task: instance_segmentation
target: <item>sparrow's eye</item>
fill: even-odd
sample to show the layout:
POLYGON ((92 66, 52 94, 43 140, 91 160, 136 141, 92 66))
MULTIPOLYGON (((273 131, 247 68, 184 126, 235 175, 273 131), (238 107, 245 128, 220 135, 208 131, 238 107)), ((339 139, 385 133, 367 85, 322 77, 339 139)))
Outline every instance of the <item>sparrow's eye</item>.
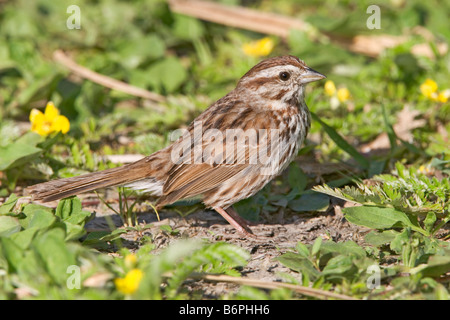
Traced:
POLYGON ((279 76, 282 81, 286 81, 289 80, 290 77, 290 73, 286 72, 280 72, 279 76))

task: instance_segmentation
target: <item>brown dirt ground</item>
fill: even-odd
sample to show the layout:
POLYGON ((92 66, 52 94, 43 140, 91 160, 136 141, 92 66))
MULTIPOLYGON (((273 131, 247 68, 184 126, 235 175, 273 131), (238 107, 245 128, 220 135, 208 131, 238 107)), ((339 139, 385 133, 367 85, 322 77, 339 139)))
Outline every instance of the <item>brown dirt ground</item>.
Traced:
MULTIPOLYGON (((156 252, 162 250, 175 241, 184 238, 195 238, 212 242, 223 241, 241 247, 251 254, 247 265, 240 270, 242 277, 272 282, 282 281, 282 274, 286 274, 301 281, 300 274, 283 266, 276 258, 288 251, 292 251, 300 240, 303 244, 312 244, 319 235, 325 240, 332 240, 338 242, 350 240, 364 246, 364 236, 371 230, 347 222, 343 216, 341 208, 352 204, 331 197, 328 211, 317 213, 298 213, 282 208, 275 213, 262 213, 259 221, 250 227, 257 238, 249 238, 237 231, 215 211, 206 210, 200 206, 193 212, 183 217, 172 208, 165 208, 159 212, 160 222, 151 207, 143 202, 134 207, 138 212, 138 221, 141 226, 146 225, 151 225, 143 231, 129 231, 121 235, 122 245, 133 251, 138 250, 145 236, 152 238, 156 252), (161 225, 169 225, 173 230, 177 230, 176 234, 171 234, 161 229, 161 225)), ((108 222, 113 222, 116 227, 122 227, 123 223, 118 215, 101 202, 94 193, 79 195, 82 201, 83 209, 95 213, 95 217, 86 224, 86 231, 111 231, 108 222)), ((203 299, 214 299, 236 293, 241 286, 235 284, 222 282, 207 282, 203 280, 192 280, 186 282, 185 290, 194 298, 203 299)), ((118 207, 118 196, 116 190, 108 190, 102 197, 107 200, 112 207, 118 207)), ((43 205, 56 208, 58 202, 54 201, 43 205)), ((115 255, 117 251, 117 247, 111 246, 109 253, 115 255)), ((450 225, 445 229, 445 234, 450 234, 450 225)), ((0 204, 6 199, 0 198, 0 204)), ((21 195, 20 189, 15 193, 21 195)), ((20 199, 26 202, 26 198, 20 199)))
MULTIPOLYGON (((257 238, 249 238, 241 234, 224 220, 218 213, 200 208, 187 216, 183 217, 172 209, 165 209, 159 212, 161 221, 158 221, 154 212, 151 208, 139 213, 138 220, 142 225, 151 223, 151 227, 142 232, 130 231, 122 235, 122 244, 133 251, 139 248, 140 240, 143 236, 150 236, 153 240, 157 250, 161 250, 171 243, 181 238, 196 238, 206 240, 210 242, 224 241, 242 247, 250 253, 250 259, 245 267, 241 271, 243 277, 267 281, 281 281, 280 273, 286 273, 300 280, 299 274, 285 267, 279 262, 275 258, 286 252, 294 249, 296 244, 300 241, 305 244, 312 243, 319 235, 325 240, 341 241, 352 240, 358 243, 363 243, 363 236, 370 230, 348 223, 343 217, 340 208, 343 203, 333 199, 328 210, 323 213, 296 213, 286 209, 273 214, 261 214, 260 221, 250 227, 257 238), (176 235, 160 230, 160 225, 170 225, 173 230, 179 230, 176 235)), ((103 204, 98 202, 98 197, 87 195, 82 195, 84 209, 96 213, 95 218, 86 224, 87 231, 110 230, 105 217, 109 216, 118 228, 122 225, 120 218, 103 204)), ((216 298, 225 294, 230 294, 237 291, 239 286, 234 284, 206 282, 202 281, 190 281, 187 285, 187 290, 202 298, 216 298)))

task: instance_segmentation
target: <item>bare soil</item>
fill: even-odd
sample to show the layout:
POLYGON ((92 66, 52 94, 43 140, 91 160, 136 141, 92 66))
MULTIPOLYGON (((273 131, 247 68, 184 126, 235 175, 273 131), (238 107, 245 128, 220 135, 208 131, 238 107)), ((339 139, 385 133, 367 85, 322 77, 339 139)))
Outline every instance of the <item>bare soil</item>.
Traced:
MULTIPOLYGON (((305 244, 312 243, 320 235, 324 240, 343 241, 352 240, 360 244, 363 243, 363 236, 370 230, 348 223, 341 214, 340 206, 345 204, 332 200, 329 209, 323 213, 296 213, 286 209, 274 214, 262 214, 259 221, 250 227, 257 238, 250 238, 240 233, 225 221, 218 213, 200 208, 184 217, 170 208, 162 210, 159 214, 161 221, 157 220, 156 214, 150 209, 138 214, 138 220, 141 225, 152 225, 143 232, 131 231, 123 234, 123 244, 131 250, 138 250, 142 237, 147 236, 151 237, 157 250, 161 250, 171 243, 181 238, 196 238, 206 240, 210 242, 225 241, 241 247, 248 251, 251 256, 249 262, 241 271, 243 277, 267 281, 281 281, 280 273, 287 273, 300 280, 300 274, 285 267, 275 259, 285 252, 294 250, 296 244, 300 241, 305 244), (176 233, 171 233, 164 231, 159 227, 169 224, 176 233)), ((225 294, 236 292, 239 287, 233 284, 223 283, 210 283, 202 281, 192 281, 187 284, 188 290, 202 298, 214 299, 225 294)), ((107 219, 113 222, 119 228, 122 224, 120 217, 100 203, 98 205, 90 207, 83 205, 84 209, 96 212, 96 217, 86 225, 87 231, 109 230, 107 219)))

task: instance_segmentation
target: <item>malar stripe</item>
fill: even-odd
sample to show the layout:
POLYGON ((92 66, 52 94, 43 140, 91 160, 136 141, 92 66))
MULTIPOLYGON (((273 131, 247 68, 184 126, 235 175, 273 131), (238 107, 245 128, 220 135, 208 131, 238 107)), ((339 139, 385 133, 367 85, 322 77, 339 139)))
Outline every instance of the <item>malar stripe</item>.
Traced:
POLYGON ((273 92, 269 91, 266 92, 260 95, 264 98, 272 100, 280 100, 291 90, 287 89, 284 89, 279 91, 274 94, 273 92))

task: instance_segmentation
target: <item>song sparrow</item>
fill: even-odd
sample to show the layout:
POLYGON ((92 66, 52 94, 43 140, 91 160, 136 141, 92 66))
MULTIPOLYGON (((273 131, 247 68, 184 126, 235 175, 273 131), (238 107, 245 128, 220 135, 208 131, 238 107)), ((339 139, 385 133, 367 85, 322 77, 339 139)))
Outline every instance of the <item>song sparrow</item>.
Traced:
POLYGON ((282 56, 267 59, 262 61, 248 71, 239 81, 235 89, 214 103, 201 114, 194 121, 176 141, 167 147, 136 162, 119 167, 70 178, 55 180, 31 186, 27 190, 34 200, 50 201, 109 186, 122 185, 151 193, 159 197, 157 206, 161 207, 181 199, 200 197, 206 207, 213 208, 237 229, 247 235, 253 235, 245 221, 232 209, 231 205, 258 192, 274 177, 283 171, 296 154, 307 134, 310 126, 310 113, 304 101, 304 88, 307 83, 325 78, 325 76, 311 69, 301 60, 293 56, 282 56))

